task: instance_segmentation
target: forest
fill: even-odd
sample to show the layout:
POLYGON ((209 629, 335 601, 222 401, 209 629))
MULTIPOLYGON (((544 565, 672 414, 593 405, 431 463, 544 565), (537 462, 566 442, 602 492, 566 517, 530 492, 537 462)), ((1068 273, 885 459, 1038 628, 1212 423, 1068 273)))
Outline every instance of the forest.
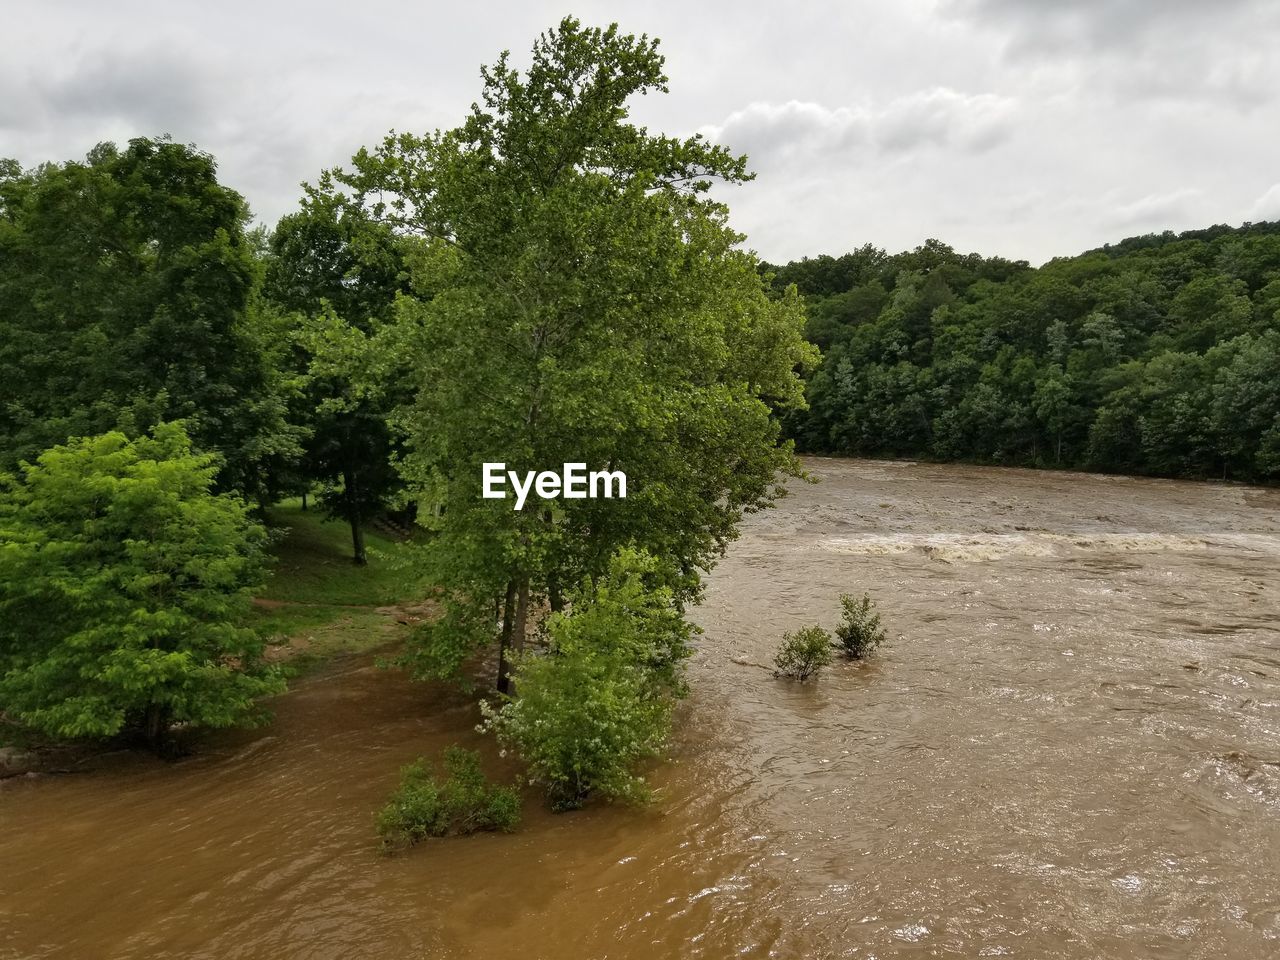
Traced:
POLYGON ((789 414, 788 429, 802 450, 858 456, 901 457, 1067 468, 1173 477, 1274 481, 1280 474, 1280 222, 1138 236, 1032 269, 1026 262, 960 253, 935 239, 897 256, 868 245, 840 257, 820 256, 770 268, 777 291, 794 284, 807 300, 807 337, 823 351, 822 364, 806 382, 807 410, 789 414))

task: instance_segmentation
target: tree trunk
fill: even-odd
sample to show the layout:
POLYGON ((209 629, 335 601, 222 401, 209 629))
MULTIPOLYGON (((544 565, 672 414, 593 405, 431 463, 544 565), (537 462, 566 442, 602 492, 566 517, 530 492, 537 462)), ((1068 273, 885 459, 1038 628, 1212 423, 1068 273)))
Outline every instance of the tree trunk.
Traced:
POLYGON ((505 694, 510 691, 510 666, 508 656, 514 624, 514 616, 516 597, 516 584, 515 580, 510 580, 507 585, 502 615, 503 621, 500 643, 498 673, 496 686, 498 691, 505 694))
POLYGON ((352 534, 353 552, 353 560, 356 565, 363 566, 367 565, 367 559, 363 532, 358 504, 355 475, 349 468, 343 471, 344 492, 347 503, 347 512, 352 534))
POLYGON ((308 508, 308 501, 307 492, 303 490, 302 495, 302 506, 301 508, 303 512, 307 512, 308 508))
POLYGON ((164 753, 169 731, 169 711, 167 707, 161 704, 152 703, 147 706, 145 717, 145 727, 144 732, 149 746, 155 753, 160 754, 164 753))
POLYGON ((523 650, 527 623, 529 592, 529 581, 527 576, 520 579, 513 627, 512 646, 514 653, 518 656, 523 650))
MULTIPOLYGON (((564 607, 564 598, 557 575, 553 572, 548 575, 548 601, 551 612, 561 612, 564 607)), ((549 527, 554 527, 555 520, 553 512, 549 506, 543 513, 543 521, 549 527)))
POLYGON ((350 521, 353 545, 353 562, 359 566, 363 566, 367 565, 367 558, 364 540, 364 534, 358 516, 353 515, 350 521))

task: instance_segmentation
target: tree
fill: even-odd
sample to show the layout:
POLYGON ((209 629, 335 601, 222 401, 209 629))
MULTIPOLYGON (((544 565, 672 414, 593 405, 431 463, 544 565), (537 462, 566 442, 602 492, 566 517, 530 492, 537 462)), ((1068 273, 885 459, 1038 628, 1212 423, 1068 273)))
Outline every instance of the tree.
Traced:
POLYGON ((820 626, 812 625, 785 634, 774 658, 774 677, 793 679, 803 682, 818 675, 822 668, 829 665, 833 658, 833 642, 831 634, 820 626))
POLYGON ((868 593, 864 593, 860 599, 848 594, 843 594, 839 597, 842 613, 841 623, 834 629, 835 641, 847 658, 854 660, 865 659, 886 641, 886 633, 881 624, 881 617, 868 593))
POLYGON ((241 624, 253 589, 264 579, 263 528, 251 520, 241 499, 211 492, 216 470, 214 457, 195 453, 180 425, 161 424, 149 436, 132 441, 118 431, 52 448, 0 484, 0 704, 10 716, 57 737, 106 737, 130 728, 142 731, 153 746, 162 747, 173 724, 220 727, 254 721, 257 698, 284 690, 277 671, 261 663, 262 640, 241 624))
POLYGON ((326 309, 319 316, 303 319, 296 336, 307 357, 307 368, 303 376, 304 392, 314 403, 310 419, 312 433, 303 466, 308 477, 322 484, 321 502, 330 517, 346 521, 351 531, 354 563, 362 566, 367 564, 363 528, 368 519, 386 508, 403 485, 392 461, 397 449, 387 419, 392 403, 384 386, 389 380, 373 372, 377 354, 366 332, 326 309))
POLYGON ((1060 463, 1062 458, 1062 438, 1072 412, 1072 392, 1070 382, 1058 364, 1052 364, 1041 379, 1036 381, 1032 403, 1035 415, 1042 429, 1053 439, 1055 463, 1060 463))
POLYGON ((386 225, 370 218, 361 208, 341 203, 337 198, 310 191, 304 199, 301 210, 281 218, 270 237, 263 286, 264 295, 283 310, 312 317, 327 309, 365 331, 371 319, 389 320, 396 294, 405 291, 403 257, 398 239, 386 225))
POLYGON ((0 170, 0 469, 10 469, 53 444, 118 428, 133 437, 164 420, 185 419, 198 448, 220 455, 219 485, 255 496, 263 486, 261 463, 296 451, 298 438, 284 427, 284 405, 245 318, 257 273, 251 242, 244 232, 249 210, 240 196, 217 181, 214 159, 190 146, 139 137, 122 149, 100 143, 83 162, 44 166, 24 173, 13 163, 0 170))
POLYGON ((291 318, 288 335, 294 345, 292 368, 303 386, 292 419, 309 432, 300 466, 302 490, 317 482, 322 486, 321 500, 331 517, 342 519, 351 529, 354 561, 361 566, 366 562, 362 527, 370 517, 387 507, 404 486, 392 463, 398 449, 387 419, 396 403, 407 400, 406 392, 396 390, 401 377, 370 377, 367 361, 370 335, 390 321, 396 296, 406 289, 401 243, 385 224, 376 223, 359 208, 312 190, 299 212, 283 217, 271 237, 263 288, 267 300, 291 318))
POLYGON ((711 565, 735 534, 742 511, 763 507, 777 495, 779 474, 798 470, 789 445, 781 443, 775 411, 803 403, 797 371, 815 355, 802 338, 803 314, 795 291, 768 297, 754 256, 741 250, 724 207, 707 196, 711 183, 747 180, 745 161, 697 137, 677 141, 627 123, 630 97, 667 88, 655 40, 585 27, 570 17, 535 42, 531 66, 522 75, 503 57, 483 71, 484 94, 461 128, 425 136, 390 135, 377 149, 356 154, 351 171, 328 172, 317 185, 318 194, 339 197, 414 240, 408 257, 413 296, 402 298, 388 354, 409 359, 416 399, 396 416, 406 435, 405 477, 433 520, 428 562, 447 609, 425 633, 413 663, 420 673, 449 674, 492 633, 494 603, 501 613, 500 647, 518 651, 540 597, 559 609, 562 586, 602 573, 619 546, 632 543, 664 559, 685 600, 698 594, 698 570, 711 565), (500 461, 521 473, 575 461, 626 472, 627 499, 533 502, 514 512, 509 501, 481 499, 481 464, 500 461))
POLYGON ((1202 352, 1216 344, 1249 331, 1253 314, 1253 307, 1248 295, 1248 289, 1243 281, 1231 281, 1220 275, 1198 276, 1179 290, 1170 307, 1169 319, 1170 323, 1169 334, 1176 350, 1202 352))
POLYGON ((1280 332, 1269 331, 1260 337, 1243 335, 1213 348, 1206 357, 1209 367, 1214 370, 1209 415, 1218 455, 1222 459, 1224 475, 1266 477, 1275 472, 1263 454, 1269 438, 1275 434, 1280 423, 1280 332))

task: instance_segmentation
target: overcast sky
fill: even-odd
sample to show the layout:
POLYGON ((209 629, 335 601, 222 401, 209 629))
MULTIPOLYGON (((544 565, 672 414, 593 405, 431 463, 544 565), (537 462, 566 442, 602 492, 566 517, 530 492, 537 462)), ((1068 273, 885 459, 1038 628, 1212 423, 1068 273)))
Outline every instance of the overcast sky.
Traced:
POLYGON ((508 47, 521 64, 534 36, 566 14, 662 38, 672 93, 639 101, 633 115, 668 134, 706 133, 750 156, 758 180, 726 193, 736 225, 766 260, 844 252, 869 241, 896 252, 935 236, 958 248, 1040 262, 1134 234, 1280 217, 1280 4, 1269 0, 905 0, 874 2, 508 2, 504 3, 360 2, 69 2, 6 3, 4 53, 0 61, 0 153, 25 163, 76 158, 100 140, 169 133, 217 156, 223 181, 246 195, 258 219, 269 224, 296 205, 300 184, 391 129, 421 131, 456 125, 479 92, 478 66, 508 47))

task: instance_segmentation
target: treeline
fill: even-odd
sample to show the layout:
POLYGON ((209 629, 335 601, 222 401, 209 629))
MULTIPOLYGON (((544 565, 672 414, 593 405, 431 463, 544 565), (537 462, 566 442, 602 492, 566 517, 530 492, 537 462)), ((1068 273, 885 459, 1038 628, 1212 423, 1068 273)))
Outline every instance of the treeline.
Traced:
POLYGON ((956 252, 937 240, 896 256, 868 245, 838 258, 824 256, 770 268, 778 291, 794 283, 808 300, 807 337, 823 351, 823 362, 807 381, 808 410, 790 414, 787 426, 802 450, 850 455, 917 457, 1185 477, 1220 477, 1269 482, 1280 476, 1280 222, 1142 236, 1041 266, 956 252))

